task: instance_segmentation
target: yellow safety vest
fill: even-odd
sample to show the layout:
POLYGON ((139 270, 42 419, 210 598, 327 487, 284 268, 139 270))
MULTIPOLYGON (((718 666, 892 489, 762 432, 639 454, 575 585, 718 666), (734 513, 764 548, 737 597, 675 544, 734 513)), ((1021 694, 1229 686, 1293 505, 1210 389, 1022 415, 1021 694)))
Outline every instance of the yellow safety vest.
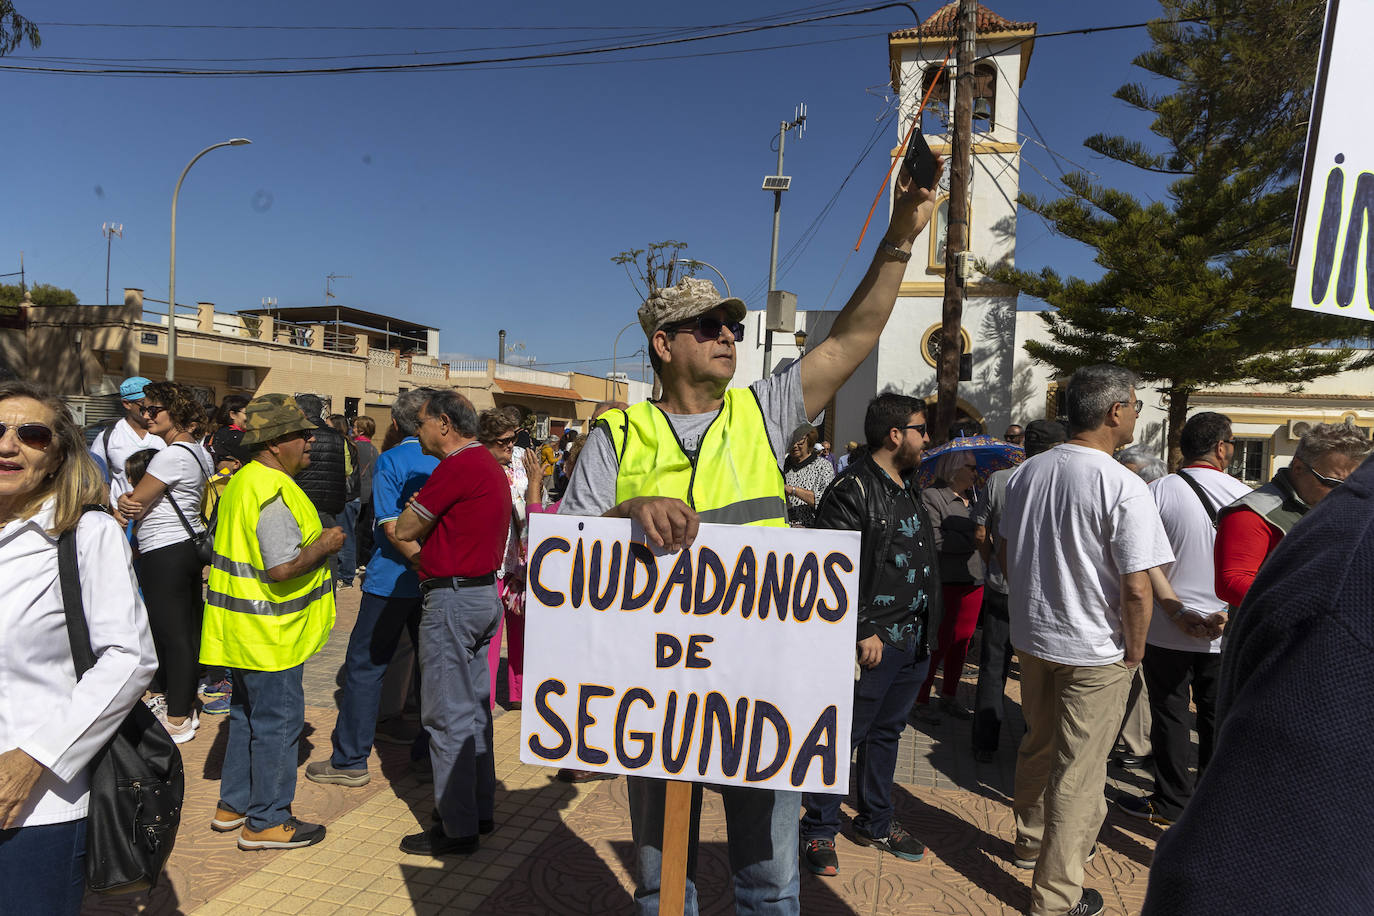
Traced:
POLYGON ((679 497, 698 512, 701 522, 780 527, 787 527, 784 481, 766 429, 761 407, 752 389, 727 389, 721 410, 708 426, 695 456, 686 454, 663 411, 655 403, 643 402, 624 410, 606 411, 597 422, 607 428, 619 459, 615 502, 643 496, 679 497))
POLYGON ((209 573, 200 658, 201 663, 266 671, 281 671, 301 664, 324 647, 335 620, 335 601, 328 562, 293 579, 275 583, 267 573, 257 536, 257 524, 263 507, 279 495, 301 529, 303 548, 318 539, 323 530, 315 507, 289 475, 253 460, 232 476, 220 499, 214 543, 215 554, 209 573))

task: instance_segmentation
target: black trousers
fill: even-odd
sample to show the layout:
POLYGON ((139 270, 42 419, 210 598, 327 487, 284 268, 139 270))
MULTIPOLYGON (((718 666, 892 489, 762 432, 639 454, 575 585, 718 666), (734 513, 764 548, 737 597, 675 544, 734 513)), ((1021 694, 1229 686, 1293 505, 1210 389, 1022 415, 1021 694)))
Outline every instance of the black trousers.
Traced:
POLYGON ((187 540, 140 554, 137 570, 159 663, 152 685, 152 690, 166 694, 167 714, 174 717, 190 716, 194 703, 200 669, 199 656, 204 604, 202 588, 202 565, 191 542, 187 540))
POLYGON ((972 743, 975 750, 994 752, 998 749, 1001 725, 1004 718, 1005 687, 1009 674, 1013 653, 1010 638, 1008 595, 986 587, 983 591, 982 618, 982 640, 980 645, 978 677, 975 696, 975 713, 972 725, 972 743))
POLYGON ((1147 644, 1142 669, 1148 691, 1152 716, 1151 737, 1155 783, 1152 799, 1159 814, 1172 819, 1178 818, 1191 797, 1195 786, 1210 760, 1214 745, 1217 694, 1221 663, 1221 654, 1168 649, 1147 644), (1198 710, 1196 726, 1199 736, 1197 777, 1190 770, 1191 747, 1189 693, 1198 710))

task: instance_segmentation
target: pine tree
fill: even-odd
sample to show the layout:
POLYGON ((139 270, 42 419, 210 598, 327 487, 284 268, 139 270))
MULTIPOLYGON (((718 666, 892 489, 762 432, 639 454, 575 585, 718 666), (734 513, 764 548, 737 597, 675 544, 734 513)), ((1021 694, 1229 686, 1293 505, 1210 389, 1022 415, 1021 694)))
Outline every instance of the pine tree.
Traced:
POLYGON ((1092 246, 1105 273, 1095 282, 1060 275, 1048 267, 1035 274, 1000 266, 989 268, 990 275, 1056 307, 1042 315, 1053 342, 1027 342, 1029 355, 1066 373, 1089 363, 1112 362, 1127 366, 1164 393, 1171 463, 1177 464, 1179 437, 1192 391, 1227 384, 1280 384, 1295 390, 1311 379, 1374 364, 1374 354, 1345 349, 1307 349, 1316 343, 1367 336, 1369 328, 1356 320, 1291 309, 1294 274, 1288 266, 1290 238, 1325 7, 1323 0, 1160 0, 1166 17, 1149 25, 1153 47, 1134 59, 1134 65, 1173 82, 1173 91, 1156 95, 1137 82, 1120 87, 1114 97, 1156 117, 1149 130, 1163 141, 1149 144, 1119 136, 1093 135, 1084 145, 1103 156, 1154 173, 1173 176, 1165 202, 1144 203, 1127 192, 1099 186, 1081 172, 1063 178, 1070 196, 1049 200, 1022 194, 1021 205, 1045 218, 1057 233, 1092 246))

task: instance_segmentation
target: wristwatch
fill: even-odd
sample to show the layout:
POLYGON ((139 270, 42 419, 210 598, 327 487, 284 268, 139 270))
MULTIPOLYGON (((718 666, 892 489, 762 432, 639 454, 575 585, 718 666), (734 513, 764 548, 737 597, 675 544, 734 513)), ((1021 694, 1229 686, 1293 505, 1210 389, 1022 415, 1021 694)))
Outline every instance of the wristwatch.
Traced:
POLYGON ((899 262, 904 263, 909 262, 912 256, 912 252, 904 250, 888 241, 884 238, 877 251, 890 257, 899 262))

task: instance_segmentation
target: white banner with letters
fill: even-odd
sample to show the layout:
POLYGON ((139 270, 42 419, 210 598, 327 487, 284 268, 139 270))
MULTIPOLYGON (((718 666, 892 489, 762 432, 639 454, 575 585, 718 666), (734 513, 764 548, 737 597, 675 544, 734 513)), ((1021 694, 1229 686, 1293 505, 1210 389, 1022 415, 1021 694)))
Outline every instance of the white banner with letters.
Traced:
POLYGON ((1365 45, 1374 30, 1374 2, 1345 2, 1329 5, 1308 138, 1295 250, 1297 272, 1292 305, 1296 308, 1374 321, 1370 278, 1374 274, 1374 130, 1364 111, 1365 94, 1374 76, 1374 61, 1365 45))
POLYGON ((855 532, 703 524, 692 548, 674 553, 654 552, 628 520, 535 514, 530 516, 521 748, 522 763, 781 790, 844 793, 848 790, 860 535, 855 532))

